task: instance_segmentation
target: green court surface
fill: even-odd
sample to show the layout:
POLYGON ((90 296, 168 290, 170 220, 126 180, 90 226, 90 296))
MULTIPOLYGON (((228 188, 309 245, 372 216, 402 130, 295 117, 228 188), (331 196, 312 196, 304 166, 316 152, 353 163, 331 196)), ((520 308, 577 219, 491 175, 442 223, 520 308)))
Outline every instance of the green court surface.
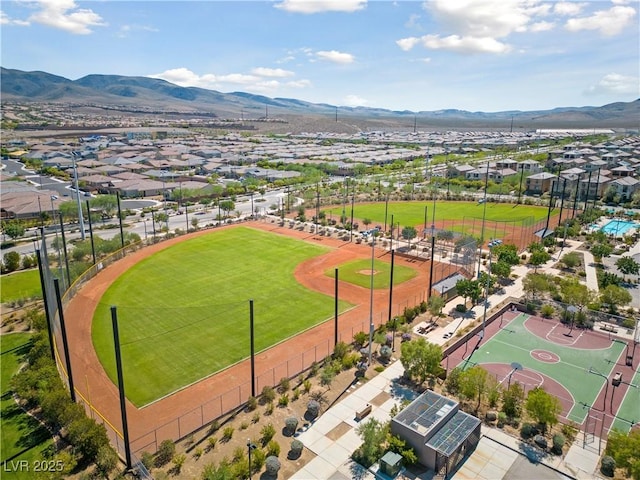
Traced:
MULTIPOLYGON (((617 413, 617 417, 611 427, 625 432, 629 430, 632 424, 640 423, 640 371, 637 370, 632 380, 622 378, 624 379, 622 380, 636 386, 634 387, 629 387, 624 395, 622 403, 617 413)), ((614 393, 618 399, 619 392, 614 393)))
POLYGON ((520 375, 535 377, 535 372, 545 375, 563 385, 572 397, 573 406, 567 415, 568 419, 581 424, 588 414, 588 408, 584 408, 582 404, 593 405, 601 389, 604 389, 605 381, 601 376, 589 373, 590 368, 607 377, 611 374, 626 347, 622 342, 614 342, 606 349, 586 349, 563 346, 534 335, 525 328, 524 322, 531 317, 524 314, 520 314, 493 336, 481 344, 480 348, 473 353, 469 363, 501 363, 509 365, 513 362, 519 362, 524 368, 520 375), (542 350, 557 355, 561 361, 555 363, 539 361, 530 354, 535 350, 542 350))
MULTIPOLYGON (((138 406, 146 404, 240 361, 250 355, 249 333, 250 313, 249 301, 254 300, 255 348, 258 352, 331 318, 334 312, 334 297, 309 290, 296 281, 294 274, 296 266, 305 260, 327 253, 330 249, 291 238, 246 227, 238 227, 213 232, 178 243, 136 264, 114 282, 101 299, 93 319, 92 336, 96 351, 112 381, 116 379, 112 326, 110 308, 113 304, 117 309, 124 374, 129 399, 138 406)), ((346 302, 339 302, 339 310, 343 311, 351 306, 346 302)))

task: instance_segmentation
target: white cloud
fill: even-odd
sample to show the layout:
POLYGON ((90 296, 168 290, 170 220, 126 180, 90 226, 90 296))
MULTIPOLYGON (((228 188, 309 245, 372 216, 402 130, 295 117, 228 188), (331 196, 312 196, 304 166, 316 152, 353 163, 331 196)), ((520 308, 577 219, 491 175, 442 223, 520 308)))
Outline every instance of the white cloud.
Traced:
POLYGON ((419 38, 408 38, 397 42, 404 51, 417 44, 421 44, 426 48, 434 50, 447 50, 465 54, 476 53, 493 53, 497 54, 506 53, 512 50, 510 46, 495 39, 490 37, 461 37, 457 35, 452 35, 445 37, 441 37, 438 35, 426 35, 419 38), (398 43, 402 41, 402 46, 398 43))
POLYGON ((311 14, 331 11, 344 12, 348 13, 360 10, 366 8, 367 0, 284 0, 274 5, 275 7, 289 12, 296 13, 311 14))
POLYGON ((0 25, 7 25, 24 26, 28 26, 31 24, 27 21, 15 19, 10 18, 5 12, 0 11, 0 25))
POLYGON ((286 77, 290 77, 295 75, 294 72, 286 70, 280 69, 275 69, 263 67, 258 67, 251 70, 251 72, 255 75, 266 77, 277 77, 281 78, 286 77))
POLYGON ((311 86, 312 84, 310 80, 304 79, 303 79, 296 81, 292 81, 285 83, 285 86, 293 88, 306 88, 311 86))
POLYGON ((419 22, 421 18, 421 16, 417 14, 414 14, 410 15, 409 20, 405 23, 404 27, 411 29, 421 29, 419 22))
POLYGON ((316 56, 322 60, 330 61, 331 62, 341 64, 349 64, 355 62, 355 57, 351 54, 333 50, 329 51, 320 51, 316 52, 316 56))
POLYGON ((572 16, 579 14, 587 4, 583 3, 571 2, 566 1, 562 1, 555 4, 554 3, 553 12, 559 15, 572 16))
POLYGON ((284 83, 276 79, 289 76, 294 73, 282 70, 259 67, 252 70, 252 74, 233 73, 223 75, 209 74, 199 75, 183 66, 147 76, 151 78, 159 78, 183 87, 195 87, 228 91, 240 88, 246 91, 268 94, 273 94, 284 86, 294 88, 305 88, 311 85, 310 80, 294 80, 284 83))
POLYGON ((631 23, 632 19, 636 14, 636 10, 632 7, 619 6, 615 6, 607 10, 601 10, 597 11, 592 15, 588 17, 569 19, 564 26, 568 30, 574 32, 582 30, 598 30, 603 35, 608 36, 612 36, 621 32, 627 25, 631 23))
POLYGON ((620 94, 632 94, 640 97, 640 77, 627 76, 614 73, 606 74, 596 85, 589 87, 585 93, 589 95, 620 94))
POLYGON ((396 43, 403 51, 407 51, 411 50, 414 46, 420 43, 420 38, 416 37, 409 37, 407 38, 401 39, 396 41, 396 43))
POLYGON ((552 30, 555 26, 555 24, 551 22, 543 21, 531 24, 530 29, 531 32, 539 32, 552 30))
POLYGON ((344 99, 344 104, 347 106, 355 107, 359 106, 363 106, 368 105, 369 101, 357 95, 351 94, 352 95, 347 95, 344 99))
POLYGON ((80 9, 73 0, 39 0, 37 3, 38 11, 29 17, 30 22, 38 23, 63 30, 75 34, 80 34, 84 35, 92 33, 91 27, 107 26, 107 23, 96 13, 89 9, 80 9))
POLYGON ((116 35, 117 37, 122 38, 127 38, 130 34, 138 31, 147 32, 159 32, 159 30, 153 27, 148 26, 144 25, 129 24, 125 25, 122 25, 116 35))

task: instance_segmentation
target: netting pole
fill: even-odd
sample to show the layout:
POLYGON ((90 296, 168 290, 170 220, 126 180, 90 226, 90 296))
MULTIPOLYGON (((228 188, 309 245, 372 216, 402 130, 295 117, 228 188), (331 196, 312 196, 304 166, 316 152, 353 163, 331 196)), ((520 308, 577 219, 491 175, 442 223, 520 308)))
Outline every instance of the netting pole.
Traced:
POLYGON ((67 284, 67 288, 71 286, 71 282, 69 265, 68 254, 66 244, 66 236, 64 230, 63 217, 62 212, 59 212, 59 216, 61 231, 61 235, 63 246, 65 264, 66 268, 67 284))
POLYGON ((119 338, 117 311, 116 306, 111 306, 112 327, 113 329, 117 374, 120 406, 123 430, 123 438, 125 450, 125 457, 126 465, 128 470, 132 470, 132 463, 129 438, 126 405, 126 401, 123 376, 121 353, 119 338))
POLYGON ((255 362, 254 339, 254 314, 253 299, 249 300, 250 316, 250 356, 251 378, 251 393, 253 397, 256 397, 255 372, 255 362))
POLYGON ((65 324, 59 285, 59 279, 54 279, 54 287, 57 301, 58 315, 60 322, 61 331, 63 343, 65 360, 69 385, 71 399, 75 404, 76 398, 73 377, 71 369, 70 354, 69 355, 68 343, 65 324))
MULTIPOLYGON (((122 216, 119 192, 116 192, 117 208, 118 212, 119 224, 121 242, 121 246, 123 249, 125 245, 124 242, 124 236, 122 220, 122 216)), ((167 222, 168 224, 168 219, 167 222)))
POLYGON ((45 316, 47 323, 47 328, 48 336, 50 347, 51 359, 55 362, 54 342, 52 328, 52 320, 50 316, 46 288, 46 282, 45 282, 40 249, 36 249, 36 253, 38 260, 38 266, 40 277, 41 286, 43 294, 43 299, 45 312, 45 316))
POLYGON ((391 253, 391 260, 390 277, 389 300, 388 321, 391 322, 392 314, 392 306, 393 290, 394 268, 394 262, 395 252, 392 248, 391 253))
POLYGON ((335 280, 334 289, 335 293, 334 312, 334 348, 338 341, 338 318, 339 312, 338 314, 339 309, 338 290, 338 277, 339 275, 338 268, 335 268, 335 280))

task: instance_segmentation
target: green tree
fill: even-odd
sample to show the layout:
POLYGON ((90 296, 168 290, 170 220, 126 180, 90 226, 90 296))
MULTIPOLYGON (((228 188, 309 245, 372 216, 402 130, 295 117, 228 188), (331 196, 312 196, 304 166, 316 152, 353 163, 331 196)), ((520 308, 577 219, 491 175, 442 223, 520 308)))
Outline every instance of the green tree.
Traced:
POLYGON ((543 274, 530 272, 526 274, 523 280, 523 288, 525 293, 531 296, 532 300, 536 298, 537 294, 545 292, 554 293, 556 288, 553 277, 547 274, 543 274))
POLYGON ((404 239, 407 240, 409 246, 412 239, 414 239, 417 235, 417 231, 415 227, 409 226, 407 226, 402 229, 401 234, 404 239))
POLYGON ((389 427, 389 423, 384 423, 374 418, 370 418, 367 422, 360 424, 356 430, 357 434, 362 438, 363 442, 361 446, 354 452, 353 456, 354 460, 366 467, 373 465, 383 454, 389 427))
POLYGON ((613 457, 616 462, 617 467, 625 469, 627 476, 635 480, 640 480, 640 430, 634 430, 626 434, 613 428, 608 437, 605 453, 613 457))
POLYGON ((219 206, 225 213, 227 217, 229 213, 235 209, 235 203, 231 200, 222 200, 219 202, 219 206))
POLYGON ((592 245, 590 250, 596 261, 601 262, 602 258, 609 257, 613 251, 613 247, 608 244, 604 243, 599 243, 592 245))
POLYGON ((3 258, 3 264, 5 272, 12 272, 20 268, 20 254, 15 251, 4 253, 3 258))
POLYGON ((8 236, 13 240, 23 236, 25 232, 25 229, 22 223, 18 221, 7 221, 3 223, 3 233, 8 236))
POLYGON ((565 267, 569 269, 573 269, 574 268, 580 264, 580 255, 576 252, 570 252, 566 254, 561 258, 561 261, 565 267))
POLYGON ((439 296, 430 296, 430 297, 427 303, 427 307, 431 315, 431 318, 433 321, 433 317, 439 317, 445 305, 445 302, 443 298, 439 296))
POLYGON ((442 349, 440 345, 435 344, 428 342, 423 338, 417 339, 402 343, 400 360, 404 368, 407 375, 411 378, 417 379, 418 383, 422 384, 428 377, 432 377, 438 374, 440 370, 440 364, 442 360, 442 349))
POLYGON ((561 282, 560 289, 564 302, 578 307, 580 311, 588 304, 594 301, 594 292, 588 289, 587 286, 579 282, 578 279, 570 278, 561 282))
POLYGON ((492 263, 491 268, 491 273, 495 275, 499 278, 504 280, 509 279, 510 275, 511 275, 512 265, 506 261, 499 260, 498 262, 492 263))
POLYGON ((562 410, 560 402, 555 396, 549 394, 542 387, 536 387, 527 394, 525 406, 526 410, 542 427, 545 433, 547 426, 554 426, 558 421, 558 416, 562 410))
POLYGON ((623 275, 623 280, 625 275, 637 275, 640 270, 640 264, 635 261, 632 257, 626 256, 621 256, 615 263, 616 266, 620 271, 623 275))
POLYGON ((631 294, 624 288, 614 285, 609 285, 600 291, 600 301, 605 304, 608 304, 609 311, 613 314, 616 313, 619 307, 623 307, 629 304, 632 300, 631 294))
POLYGON ((534 266, 534 272, 537 272, 537 268, 545 263, 551 259, 551 255, 544 250, 535 250, 531 255, 529 259, 529 263, 534 266))
POLYGON ((112 217, 117 210, 117 199, 116 195, 100 195, 93 197, 89 201, 90 209, 99 211, 103 217, 112 217))
POLYGON ((492 248, 492 252, 496 257, 498 262, 505 262, 512 266, 520 264, 520 260, 516 246, 512 244, 502 244, 492 248))
POLYGON ((460 391, 463 397, 470 399, 477 399, 476 412, 479 410, 483 397, 487 394, 489 383, 489 378, 488 373, 485 369, 478 365, 477 365, 462 372, 460 379, 460 391))
POLYGON ((512 418, 519 417, 521 414, 522 404, 525 397, 524 390, 519 382, 512 382, 502 393, 502 399, 503 401, 502 410, 508 417, 512 418))

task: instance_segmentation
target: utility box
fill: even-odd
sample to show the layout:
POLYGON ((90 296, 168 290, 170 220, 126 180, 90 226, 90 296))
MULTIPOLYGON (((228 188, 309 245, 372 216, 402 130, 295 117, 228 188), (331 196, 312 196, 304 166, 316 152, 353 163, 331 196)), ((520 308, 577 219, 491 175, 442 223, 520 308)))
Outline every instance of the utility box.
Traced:
POLYGON ((385 474, 393 478, 397 475, 402 467, 402 456, 389 450, 380 460, 380 470, 385 474))

